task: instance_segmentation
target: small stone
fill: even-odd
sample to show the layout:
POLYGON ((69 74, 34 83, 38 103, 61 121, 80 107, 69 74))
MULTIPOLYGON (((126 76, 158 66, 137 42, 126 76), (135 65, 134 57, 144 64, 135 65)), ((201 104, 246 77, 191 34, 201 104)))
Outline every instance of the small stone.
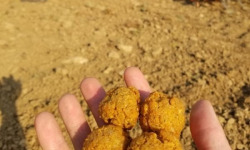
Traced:
POLYGON ((198 52, 195 54, 195 57, 200 59, 203 58, 201 54, 198 52))
POLYGON ((155 56, 157 56, 161 54, 163 50, 162 48, 158 48, 158 49, 152 51, 152 55, 155 56))
POLYGON ((22 95, 26 95, 29 91, 29 89, 25 88, 22 90, 22 95))
POLYGON ((121 44, 117 45, 117 47, 118 49, 124 51, 122 52, 131 53, 133 48, 133 47, 129 45, 126 45, 121 44))
POLYGON ((189 38, 193 41, 198 41, 198 38, 196 36, 192 36, 189 38))
POLYGON ((232 86, 233 84, 234 83, 230 80, 226 83, 228 83, 228 86, 232 86))
POLYGON ((219 122, 222 124, 226 122, 224 117, 218 116, 219 122))
POLYGON ((230 118, 227 122, 227 124, 230 124, 231 125, 235 123, 235 119, 234 118, 230 118))
POLYGON ((61 71, 62 75, 68 75, 68 70, 66 69, 62 69, 61 71))
POLYGON ((88 62, 88 59, 83 57, 78 56, 76 57, 70 58, 66 60, 65 60, 61 63, 68 64, 73 64, 71 63, 76 64, 83 64, 88 62))
POLYGON ((124 72, 124 70, 120 70, 122 71, 119 71, 119 75, 122 76, 123 76, 124 72))
POLYGON ((161 26, 159 25, 155 25, 156 30, 157 29, 161 29, 161 26))
POLYGON ((115 51, 112 51, 108 53, 108 57, 116 59, 119 59, 120 57, 119 53, 115 51))
POLYGON ((245 103, 250 104, 250 96, 248 97, 245 98, 245 103))
POLYGON ((237 145, 237 149, 243 149, 244 147, 244 145, 240 143, 238 144, 237 145))
POLYGON ((104 74, 108 74, 114 69, 112 67, 108 67, 103 71, 104 74))

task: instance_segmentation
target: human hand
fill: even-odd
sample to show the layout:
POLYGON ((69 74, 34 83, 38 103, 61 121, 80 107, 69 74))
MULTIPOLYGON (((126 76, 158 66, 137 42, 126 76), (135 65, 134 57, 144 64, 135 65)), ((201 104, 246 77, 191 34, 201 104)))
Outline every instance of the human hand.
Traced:
MULTIPOLYGON (((199 101, 193 106, 190 117, 190 127, 192 135, 196 145, 199 150, 231 150, 223 130, 209 101, 203 101, 199 101)), ((59 104, 59 110, 65 125, 70 136, 75 150, 81 150, 84 140, 91 131, 87 123, 86 118, 83 113, 80 105, 74 95, 67 94, 60 99, 59 104)), ((51 113, 45 112, 41 112, 36 118, 35 122, 35 126, 39 142, 43 150, 68 150, 70 149, 66 142, 54 117, 51 113)), ((98 112, 98 106, 100 101, 104 98, 105 92, 103 88, 96 78, 87 78, 82 81, 81 86, 81 91, 87 103, 90 108, 99 127, 105 124, 99 117, 98 112)), ((127 86, 133 86, 139 90, 141 95, 142 100, 146 98, 150 94, 151 90, 149 85, 142 73, 139 69, 134 67, 130 67, 125 70, 124 77, 125 82, 127 86)))

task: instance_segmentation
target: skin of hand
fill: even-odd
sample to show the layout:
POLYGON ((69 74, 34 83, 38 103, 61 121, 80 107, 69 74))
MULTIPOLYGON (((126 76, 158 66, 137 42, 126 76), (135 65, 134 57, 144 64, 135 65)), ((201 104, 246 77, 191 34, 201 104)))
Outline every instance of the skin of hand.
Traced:
MULTIPOLYGON (((225 135, 223 130, 217 118, 212 106, 210 102, 205 100, 197 101, 192 108, 190 118, 190 128, 193 139, 196 145, 199 150, 229 150, 231 149, 225 135)), ((90 132, 90 128, 87 123, 86 118, 82 110, 79 102, 74 95, 66 94, 60 99, 59 104, 59 110, 65 125, 73 144, 75 150, 81 150, 84 140, 90 132)), ((43 150, 70 150, 54 117, 51 113, 47 112, 42 112, 36 116, 35 123, 35 128, 37 133, 38 139, 43 150)), ((105 96, 105 92, 103 88, 98 80, 94 78, 87 78, 82 81, 80 87, 81 91, 86 101, 94 116, 99 127, 105 124, 99 117, 98 112, 98 106, 100 102, 105 96)), ((132 86, 138 89, 143 100, 151 93, 151 89, 143 74, 138 68, 134 67, 130 67, 125 70, 124 75, 124 79, 127 86, 132 86)))

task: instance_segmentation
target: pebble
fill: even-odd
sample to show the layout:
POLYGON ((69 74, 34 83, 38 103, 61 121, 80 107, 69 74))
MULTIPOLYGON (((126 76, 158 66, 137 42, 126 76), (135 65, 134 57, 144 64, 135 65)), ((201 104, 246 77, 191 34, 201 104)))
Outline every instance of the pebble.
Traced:
POLYGON ((124 72, 124 70, 120 70, 122 71, 119 71, 119 75, 122 76, 123 76, 124 72))
POLYGON ((29 91, 29 89, 28 88, 24 88, 22 91, 22 95, 26 95, 29 91))
POLYGON ((241 144, 237 144, 237 149, 243 149, 244 147, 244 145, 240 143, 241 144))
POLYGON ((235 119, 234 118, 230 118, 227 122, 227 124, 231 125, 235 123, 235 119))
POLYGON ((133 47, 129 45, 119 44, 117 46, 118 49, 124 51, 122 52, 131 53, 133 48, 133 47))
POLYGON ((120 57, 119 53, 115 51, 112 51, 108 53, 108 57, 116 59, 119 59, 120 57))
POLYGON ((161 54, 163 50, 162 48, 158 48, 158 49, 152 51, 152 55, 155 56, 157 56, 161 54))
POLYGON ((228 80, 227 84, 228 82, 228 86, 232 86, 233 84, 234 83, 230 80, 228 80))
POLYGON ((89 60, 86 58, 78 56, 75 57, 71 58, 70 58, 63 61, 62 62, 62 63, 67 64, 84 64, 88 62, 89 60))
POLYGON ((204 14, 201 13, 199 16, 200 18, 204 18, 204 14))
POLYGON ((218 116, 219 122, 222 124, 226 123, 225 122, 225 118, 220 116, 218 116))
POLYGON ((68 75, 69 71, 66 69, 62 69, 61 71, 62 75, 68 75))
POLYGON ((250 96, 248 97, 245 98, 245 103, 250 104, 250 96))
POLYGON ((114 69, 112 67, 108 67, 103 71, 104 74, 108 74, 114 69))
POLYGON ((189 38, 193 41, 198 41, 199 40, 196 36, 192 36, 189 38))

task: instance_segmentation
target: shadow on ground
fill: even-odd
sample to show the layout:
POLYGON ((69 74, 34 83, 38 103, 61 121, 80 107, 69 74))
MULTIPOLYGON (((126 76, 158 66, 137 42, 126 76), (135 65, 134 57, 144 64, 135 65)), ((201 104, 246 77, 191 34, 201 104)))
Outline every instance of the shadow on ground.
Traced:
POLYGON ((21 94, 22 86, 20 81, 13 78, 13 76, 9 76, 11 77, 3 77, 0 81, 0 114, 1 112, 0 118, 1 116, 0 125, 0 149, 2 150, 6 149, 7 150, 12 150, 16 149, 20 150, 24 150, 26 149, 25 138, 23 131, 17 116, 16 105, 15 106, 16 101, 20 95, 21 94))

